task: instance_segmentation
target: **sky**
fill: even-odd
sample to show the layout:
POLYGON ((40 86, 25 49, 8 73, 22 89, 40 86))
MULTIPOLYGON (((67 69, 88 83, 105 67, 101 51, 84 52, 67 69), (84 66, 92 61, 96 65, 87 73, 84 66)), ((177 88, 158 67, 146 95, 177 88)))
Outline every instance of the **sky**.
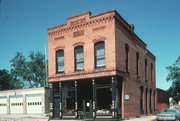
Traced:
POLYGON ((103 12, 114 9, 130 24, 135 24, 135 33, 148 45, 148 49, 156 56, 156 78, 157 88, 160 88, 166 90, 170 87, 171 83, 166 81, 166 78, 168 74, 166 67, 172 65, 180 54, 180 0, 0 0, 0 69, 5 69, 10 70, 11 66, 10 60, 14 57, 16 52, 22 52, 26 56, 32 51, 36 52, 39 51, 45 54, 45 47, 48 44, 47 39, 48 41, 47 29, 54 26, 66 23, 66 18, 82 13, 89 11, 94 15, 103 12))

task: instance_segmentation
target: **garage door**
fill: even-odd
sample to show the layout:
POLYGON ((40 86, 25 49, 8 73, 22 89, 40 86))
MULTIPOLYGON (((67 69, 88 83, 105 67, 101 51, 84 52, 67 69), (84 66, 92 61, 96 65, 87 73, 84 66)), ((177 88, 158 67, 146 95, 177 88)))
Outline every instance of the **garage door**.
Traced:
POLYGON ((42 114, 42 95, 38 94, 40 95, 28 95, 26 96, 27 114, 42 114))
POLYGON ((10 113, 13 114, 22 114, 23 112, 23 96, 11 96, 10 99, 10 113))
POLYGON ((7 97, 5 96, 1 97, 0 98, 0 114, 7 114, 7 97))

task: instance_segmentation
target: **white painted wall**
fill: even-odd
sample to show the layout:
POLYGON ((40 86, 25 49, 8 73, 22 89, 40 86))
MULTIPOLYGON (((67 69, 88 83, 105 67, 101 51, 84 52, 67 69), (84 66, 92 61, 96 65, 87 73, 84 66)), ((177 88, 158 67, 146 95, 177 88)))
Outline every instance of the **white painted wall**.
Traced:
POLYGON ((0 91, 0 117, 4 114, 24 114, 44 114, 49 113, 48 109, 49 101, 49 92, 47 88, 41 87, 39 88, 30 88, 26 89, 10 90, 0 91))

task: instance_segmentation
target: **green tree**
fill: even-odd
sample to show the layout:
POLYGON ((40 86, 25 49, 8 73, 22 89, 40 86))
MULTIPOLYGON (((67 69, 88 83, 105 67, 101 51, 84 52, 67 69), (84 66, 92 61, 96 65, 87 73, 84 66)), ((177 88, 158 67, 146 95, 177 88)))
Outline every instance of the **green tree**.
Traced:
POLYGON ((7 70, 0 70, 0 90, 4 90, 12 88, 11 87, 11 77, 7 70))
POLYGON ((12 67, 11 71, 11 75, 15 78, 21 82, 24 88, 35 87, 40 87, 45 86, 46 78, 45 62, 45 58, 44 54, 43 54, 39 52, 36 53, 32 52, 29 54, 28 58, 25 58, 22 53, 18 52, 17 52, 14 58, 10 61, 11 63, 11 67, 12 67))
POLYGON ((8 71, 4 69, 2 70, 0 70, 0 90, 5 90, 12 89, 21 88, 21 86, 19 82, 19 80, 12 78, 12 77, 8 71))
POLYGON ((178 101, 180 101, 180 55, 172 66, 169 66, 165 68, 169 71, 168 72, 167 81, 172 81, 172 84, 168 91, 169 91, 170 96, 177 102, 178 101))

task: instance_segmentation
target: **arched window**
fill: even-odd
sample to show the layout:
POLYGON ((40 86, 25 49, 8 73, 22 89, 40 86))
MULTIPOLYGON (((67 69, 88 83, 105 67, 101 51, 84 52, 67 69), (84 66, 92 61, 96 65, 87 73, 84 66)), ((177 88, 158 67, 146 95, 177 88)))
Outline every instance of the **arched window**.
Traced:
POLYGON ((64 50, 57 50, 56 53, 56 71, 57 73, 61 73, 64 72, 64 50))
POLYGON ((103 41, 95 43, 95 68, 105 67, 105 49, 104 42, 103 41))
POLYGON ((75 69, 76 71, 80 71, 84 69, 84 57, 83 50, 83 46, 79 46, 75 47, 75 51, 74 49, 75 55, 74 53, 75 57, 75 69))

